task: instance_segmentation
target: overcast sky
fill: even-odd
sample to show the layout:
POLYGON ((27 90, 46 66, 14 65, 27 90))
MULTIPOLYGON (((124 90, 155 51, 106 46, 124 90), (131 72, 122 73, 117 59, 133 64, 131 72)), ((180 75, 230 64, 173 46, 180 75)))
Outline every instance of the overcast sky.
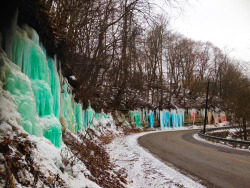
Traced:
MULTIPOLYGON (((169 10, 163 6, 162 7, 169 13, 170 11, 171 21, 171 28, 175 31, 179 32, 186 36, 195 40, 209 41, 224 50, 225 48, 230 51, 233 50, 230 54, 231 56, 245 61, 250 62, 250 0, 188 0, 189 3, 183 7, 184 13, 179 13, 182 12, 175 9, 169 10)), ((155 0, 159 2, 162 0, 155 0)))

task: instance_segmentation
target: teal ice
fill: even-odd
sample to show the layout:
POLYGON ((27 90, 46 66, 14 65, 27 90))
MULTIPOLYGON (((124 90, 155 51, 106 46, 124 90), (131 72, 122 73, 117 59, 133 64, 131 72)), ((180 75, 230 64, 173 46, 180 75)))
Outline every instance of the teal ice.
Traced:
POLYGON ((82 113, 82 105, 78 103, 76 103, 73 99, 72 97, 72 107, 76 123, 75 127, 74 128, 74 132, 80 131, 81 130, 83 126, 82 113))
POLYGON ((154 114, 152 110, 150 110, 147 116, 148 116, 149 124, 150 128, 153 128, 154 124, 154 114))
POLYGON ((135 119, 136 125, 137 127, 141 127, 141 115, 140 111, 137 110, 135 113, 135 119))
MULTIPOLYGON (((6 62, 10 67, 6 74, 5 89, 9 91, 13 95, 20 114, 22 118, 21 124, 28 133, 38 136, 44 136, 50 140, 56 147, 61 147, 62 127, 60 121, 59 121, 61 113, 64 118, 68 129, 73 132, 82 131, 84 123, 91 126, 94 113, 93 109, 89 108, 84 112, 81 104, 75 102, 70 86, 65 78, 63 78, 61 74, 58 74, 58 61, 46 55, 46 50, 39 41, 39 37, 35 30, 26 25, 22 29, 16 26, 16 30, 8 53, 8 57, 1 55, 1 60, 6 62), (14 63, 19 67, 15 67, 14 63)), ((102 116, 107 117, 103 113, 102 116)))
POLYGON ((131 121, 136 123, 136 127, 141 127, 141 112, 138 110, 133 110, 135 111, 130 111, 129 113, 131 121))
POLYGON ((90 105, 89 105, 85 112, 84 117, 84 124, 85 128, 92 127, 93 127, 93 120, 95 113, 95 112, 91 107, 90 105))
POLYGON ((34 94, 32 89, 30 80, 25 75, 21 73, 20 68, 12 63, 7 57, 5 53, 1 53, 0 58, 1 64, 5 64, 8 67, 5 73, 6 81, 5 79, 4 89, 8 91, 13 95, 15 103, 17 107, 17 109, 20 114, 22 118, 20 123, 23 128, 29 133, 38 136, 42 136, 43 134, 43 127, 41 126, 40 125, 38 116, 36 112, 36 104, 34 94))
POLYGON ((170 112, 167 110, 163 110, 159 112, 160 114, 160 124, 162 129, 165 127, 171 127, 171 119, 170 112))
POLYGON ((58 105, 58 100, 60 93, 60 83, 55 69, 52 60, 46 57, 46 54, 39 44, 39 38, 35 30, 25 25, 24 30, 17 27, 16 31, 13 37, 13 42, 11 45, 11 50, 9 54, 9 59, 14 63, 19 66, 22 72, 23 73, 28 76, 29 80, 25 82, 17 78, 17 74, 9 74, 6 83, 6 90, 10 91, 15 96, 19 112, 22 118, 22 125, 27 132, 41 137, 41 131, 46 138, 47 138, 57 147, 61 147, 61 125, 58 119, 60 107, 58 105), (39 122, 37 115, 39 116, 42 123, 39 122), (47 58, 50 62, 50 70, 47 58))
POLYGON ((53 98, 53 110, 55 117, 57 117, 59 120, 60 112, 60 96, 61 92, 60 85, 60 81, 59 76, 57 70, 57 62, 52 59, 53 58, 47 57, 47 59, 49 70, 49 82, 51 90, 51 91, 53 98))
POLYGON ((67 127, 71 132, 77 133, 79 131, 83 131, 84 129, 84 112, 82 109, 82 104, 80 103, 75 102, 74 97, 72 94, 72 89, 65 78, 62 78, 58 80, 63 80, 62 83, 63 81, 61 92, 60 98, 58 106, 60 106, 59 113, 60 115, 61 113, 66 121, 67 127))
POLYGON ((103 119, 101 118, 107 119, 107 115, 104 113, 103 108, 100 113, 95 113, 95 118, 98 119, 103 119))
POLYGON ((165 127, 171 127, 171 123, 170 112, 169 111, 165 111, 165 127))

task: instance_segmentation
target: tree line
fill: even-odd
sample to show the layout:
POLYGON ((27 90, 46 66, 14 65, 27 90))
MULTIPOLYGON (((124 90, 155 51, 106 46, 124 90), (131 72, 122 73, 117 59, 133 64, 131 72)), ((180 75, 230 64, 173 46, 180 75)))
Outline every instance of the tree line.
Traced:
MULTIPOLYGON (((89 99, 96 109, 130 109, 146 107, 151 108, 173 108, 173 101, 181 107, 186 108, 198 105, 198 98, 204 98, 208 79, 210 83, 209 102, 210 107, 216 106, 229 111, 242 123, 249 121, 250 107, 250 82, 248 77, 244 76, 239 60, 230 58, 228 53, 208 42, 195 41, 171 30, 166 17, 156 13, 155 5, 149 0, 84 0, 80 1, 70 0, 61 1, 51 0, 40 0, 46 8, 55 35, 62 44, 64 57, 63 69, 70 82, 73 86, 76 99, 82 102, 86 107, 89 99), (75 75, 77 80, 70 80, 70 75, 75 75), (197 102, 190 105, 192 100, 197 102)), ((169 7, 175 0, 164 0, 169 7)))

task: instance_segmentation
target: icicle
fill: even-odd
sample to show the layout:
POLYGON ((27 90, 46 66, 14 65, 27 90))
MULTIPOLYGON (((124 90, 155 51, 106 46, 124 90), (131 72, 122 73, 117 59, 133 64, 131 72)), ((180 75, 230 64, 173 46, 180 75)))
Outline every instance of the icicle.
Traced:
POLYGON ((129 111, 130 120, 133 122, 135 121, 135 116, 134 111, 129 111))
POLYGON ((139 110, 138 109, 135 113, 135 117, 136 125, 137 127, 141 127, 141 114, 139 110))
POLYGON ((160 125, 162 130, 164 127, 165 120, 164 117, 164 111, 160 111, 160 125))
POLYGON ((61 89, 59 76, 57 70, 57 66, 56 61, 48 57, 47 56, 48 66, 49 66, 50 80, 49 80, 51 91, 53 98, 53 111, 55 116, 59 119, 60 111, 60 97, 61 89))
MULTIPOLYGON (((95 111, 90 107, 92 106, 88 106, 88 107, 85 112, 84 117, 84 124, 86 128, 93 126, 93 120, 95 113, 95 111)), ((90 105, 90 102, 89 103, 90 105)))
MULTIPOLYGON (((72 98, 71 90, 70 85, 68 85, 67 81, 65 78, 65 83, 63 86, 64 93, 62 93, 61 98, 61 110, 63 113, 64 117, 66 120, 68 127, 69 130, 73 132, 75 132, 79 129, 76 127, 81 127, 81 120, 78 120, 78 125, 75 116, 74 110, 76 105, 75 104, 73 99, 72 98)), ((78 116, 82 116, 81 114, 76 116, 79 118, 81 118, 78 116)), ((80 113, 79 111, 81 110, 78 110, 79 114, 80 113)))
POLYGON ((154 122, 154 115, 152 110, 150 110, 148 116, 150 128, 153 128, 154 122))
POLYGON ((184 115, 185 111, 182 109, 178 109, 177 112, 177 117, 178 125, 179 127, 183 127, 184 123, 184 115))
POLYGON ((76 132, 82 129, 82 105, 77 103, 72 99, 72 106, 74 114, 74 115, 76 122, 76 126, 74 127, 74 131, 76 132))
POLYGON ((178 125, 177 119, 176 110, 171 110, 172 124, 173 127, 177 127, 178 125))
POLYGON ((169 127, 170 129, 171 125, 171 118, 170 113, 167 109, 165 112, 165 127, 169 127))

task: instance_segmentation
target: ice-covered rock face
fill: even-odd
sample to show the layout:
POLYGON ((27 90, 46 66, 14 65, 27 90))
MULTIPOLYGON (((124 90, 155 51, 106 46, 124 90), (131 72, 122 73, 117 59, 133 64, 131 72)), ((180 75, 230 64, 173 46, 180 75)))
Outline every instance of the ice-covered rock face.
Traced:
MULTIPOLYGON (((28 29, 33 33, 32 36, 37 36, 37 37, 34 37, 34 41, 31 40, 33 39, 28 38, 27 32, 18 28, 17 29, 13 38, 13 42, 11 46, 10 60, 20 67, 22 72, 27 75, 30 79, 35 80, 43 80, 48 83, 49 79, 48 68, 48 64, 46 59, 46 55, 43 50, 37 43, 38 37, 35 31, 32 29, 28 29)), ((24 28, 28 28, 27 26, 24 28)))
POLYGON ((21 117, 20 125, 29 133, 38 136, 44 135, 47 138, 57 147, 61 147, 62 125, 64 130, 67 128, 73 132, 81 131, 83 128, 85 114, 87 119, 86 123, 91 125, 94 114, 94 110, 88 108, 84 114, 81 104, 75 102, 69 85, 66 79, 62 75, 60 69, 57 68, 57 61, 46 55, 46 49, 40 44, 39 37, 35 30, 26 25, 21 29, 16 26, 14 30, 10 32, 8 44, 8 56, 1 49, 0 56, 0 83, 1 87, 8 91, 13 95, 17 110, 21 117))
POLYGON ((50 69, 46 56, 46 52, 39 44, 39 38, 37 34, 33 29, 26 26, 25 31, 18 28, 14 34, 13 41, 11 48, 10 58, 15 64, 19 66, 22 72, 29 77, 28 82, 23 82, 22 80, 16 79, 16 74, 10 74, 9 79, 6 80, 6 89, 8 90, 18 98, 25 101, 18 102, 19 106, 18 111, 21 115, 23 119, 22 125, 27 132, 39 136, 43 135, 50 140, 55 146, 60 147, 61 145, 61 125, 58 119, 55 118, 55 114, 59 118, 58 110, 60 109, 59 104, 60 82, 59 83, 58 73, 56 76, 53 64, 54 63, 50 58, 50 69), (30 93, 29 98, 21 95, 28 93, 30 93), (38 114, 40 118, 36 118, 38 114))
POLYGON ((1 88, 2 88, 8 91, 12 94, 17 110, 21 117, 20 124, 28 133, 38 136, 42 136, 43 135, 50 140, 55 146, 60 147, 61 145, 61 125, 59 121, 60 109, 60 82, 55 63, 52 59, 46 56, 46 51, 39 44, 39 38, 37 34, 33 29, 26 26, 24 31, 17 27, 16 31, 15 31, 11 41, 8 56, 1 50, 0 55, 1 69, 0 73, 1 83, 1 88))
POLYGON ((22 118, 20 122, 20 123, 23 127, 28 133, 33 134, 37 136, 42 136, 43 132, 42 133, 42 128, 40 125, 38 117, 36 112, 36 108, 35 99, 31 85, 31 83, 27 76, 22 73, 21 72, 19 67, 14 64, 7 58, 6 54, 2 51, 0 54, 1 74, 1 80, 3 84, 3 88, 8 91, 13 95, 14 101, 17 107, 17 109, 20 114, 22 118))
POLYGON ((0 136, 5 136, 3 135, 10 134, 14 129, 16 130, 20 127, 19 125, 21 121, 21 117, 19 113, 17 111, 17 107, 14 103, 14 99, 12 95, 7 91, 3 90, 1 86, 0 88, 0 136))

